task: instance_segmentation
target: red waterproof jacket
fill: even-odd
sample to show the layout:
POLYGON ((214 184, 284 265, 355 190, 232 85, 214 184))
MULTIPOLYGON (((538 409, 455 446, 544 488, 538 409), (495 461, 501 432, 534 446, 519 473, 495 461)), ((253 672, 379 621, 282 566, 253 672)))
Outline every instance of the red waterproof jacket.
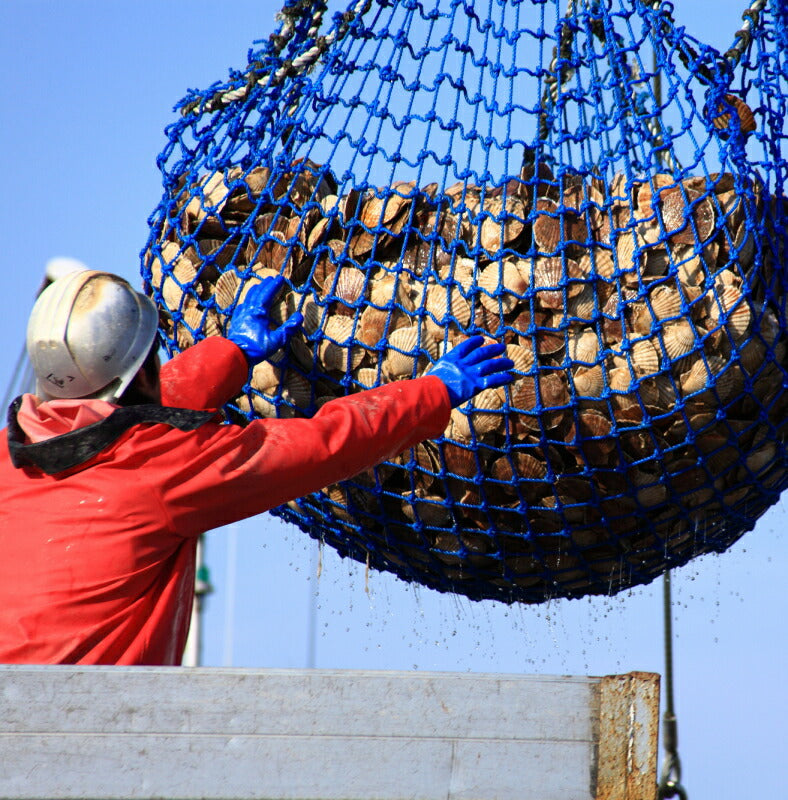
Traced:
MULTIPOLYGON (((244 427, 221 424, 213 413, 164 407, 112 408, 105 420, 32 444, 16 420, 17 403, 9 410, 9 426, 0 435, 0 663, 180 664, 192 611, 197 538, 202 532, 254 515, 353 475, 444 431, 451 410, 444 384, 436 377, 428 377, 398 382, 327 403, 312 419, 257 420, 244 427)), ((248 374, 245 358, 235 345, 216 336, 185 352, 162 367, 162 402, 197 409, 217 408, 238 392, 248 374)))

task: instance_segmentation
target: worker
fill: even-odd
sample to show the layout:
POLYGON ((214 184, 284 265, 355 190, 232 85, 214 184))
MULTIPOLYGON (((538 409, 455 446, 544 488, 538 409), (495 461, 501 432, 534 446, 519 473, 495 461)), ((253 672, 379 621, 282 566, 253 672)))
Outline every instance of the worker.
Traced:
POLYGON ((227 337, 209 337, 160 366, 157 354, 157 309, 150 299, 109 273, 80 270, 54 281, 37 299, 28 324, 27 347, 37 382, 35 394, 23 394, 9 408, 8 425, 0 436, 0 663, 181 664, 192 611, 197 541, 203 532, 252 516, 352 476, 444 431, 452 409, 482 389, 510 382, 513 363, 502 355, 505 345, 471 337, 447 352, 423 377, 394 383, 330 401, 309 419, 262 419, 244 426, 224 424, 216 410, 242 390, 252 366, 284 347, 303 321, 297 313, 276 329, 270 326, 269 308, 284 281, 269 277, 254 286, 232 316, 227 337))

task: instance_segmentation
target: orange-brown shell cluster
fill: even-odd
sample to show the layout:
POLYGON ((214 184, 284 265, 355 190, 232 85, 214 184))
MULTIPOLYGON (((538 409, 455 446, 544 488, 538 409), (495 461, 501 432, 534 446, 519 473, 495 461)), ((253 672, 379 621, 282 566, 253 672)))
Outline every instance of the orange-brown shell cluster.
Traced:
MULTIPOLYGON (((268 274, 284 274, 289 287, 274 306, 275 322, 300 309, 305 328, 285 352, 253 371, 250 394, 236 399, 239 410, 255 417, 307 415, 338 395, 420 375, 448 348, 477 331, 504 342, 515 365, 515 381, 505 389, 487 391, 454 412, 442 439, 426 443, 351 481, 323 492, 338 530, 362 529, 391 568, 441 575, 462 592, 463 580, 485 580, 502 591, 543 590, 545 596, 584 594, 604 576, 612 592, 630 583, 633 572, 658 574, 664 561, 704 550, 697 530, 715 531, 728 515, 785 479, 773 433, 787 410, 781 391, 786 342, 763 287, 782 295, 775 253, 755 242, 750 219, 762 217, 769 204, 757 183, 736 185, 730 173, 677 181, 661 173, 642 180, 553 175, 544 164, 490 190, 462 183, 442 189, 402 182, 383 188, 340 192, 328 171, 306 161, 274 180, 266 168, 228 170, 179 189, 170 220, 146 258, 150 280, 167 334, 183 349, 202 336, 223 335, 233 310, 253 283, 268 274)), ((305 499, 292 504, 302 514, 317 513, 305 499)))

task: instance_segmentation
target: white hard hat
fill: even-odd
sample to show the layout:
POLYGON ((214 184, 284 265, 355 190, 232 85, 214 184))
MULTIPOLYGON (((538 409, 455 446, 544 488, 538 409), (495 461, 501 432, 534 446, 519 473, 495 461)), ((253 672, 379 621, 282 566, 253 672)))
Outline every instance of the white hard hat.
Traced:
POLYGON ((41 293, 32 310, 27 329, 27 350, 37 381, 37 395, 43 399, 94 397, 111 401, 117 400, 130 383, 145 360, 155 339, 158 325, 158 315, 154 302, 135 290, 124 280, 111 274, 89 270, 76 270, 57 279, 41 293))

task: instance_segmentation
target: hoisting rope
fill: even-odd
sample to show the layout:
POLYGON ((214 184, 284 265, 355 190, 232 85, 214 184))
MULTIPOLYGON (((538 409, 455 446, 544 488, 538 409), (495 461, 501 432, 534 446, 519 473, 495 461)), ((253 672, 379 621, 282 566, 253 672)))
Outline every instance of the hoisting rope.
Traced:
MULTIPOLYGON (((546 142, 549 135, 547 108, 556 108, 562 87, 573 76, 575 69, 571 64, 571 60, 575 29, 571 21, 576 13, 578 0, 568 0, 568 6, 561 28, 558 44, 554 47, 548 76, 544 78, 545 85, 539 118, 539 141, 546 142)), ((739 64, 743 55, 751 45, 754 28, 759 24, 761 14, 767 5, 767 0, 754 0, 741 16, 744 23, 734 36, 734 44, 723 55, 729 73, 739 64)), ((678 48, 677 53, 684 66, 699 77, 705 83, 710 84, 714 82, 713 72, 705 65, 700 63, 700 55, 686 43, 683 48, 678 48)), ((663 0, 646 0, 646 6, 652 9, 662 20, 658 25, 663 36, 675 29, 676 24, 671 14, 669 6, 665 6, 663 0)), ((590 30, 601 42, 605 42, 606 32, 601 19, 591 17, 590 30)), ((681 165, 672 161, 670 155, 662 152, 663 165, 669 169, 678 169, 681 165)), ((660 139, 656 119, 650 119, 649 126, 656 142, 660 139)), ((593 12, 594 0, 580 0, 593 12)), ((658 71, 655 67, 655 80, 659 80, 658 71)))
POLYGON ((678 753, 677 719, 675 714, 673 684, 672 606, 671 599, 671 571, 664 572, 663 581, 664 630, 666 707, 663 716, 663 747, 666 753, 663 765, 663 770, 658 789, 659 800, 678 796, 681 800, 687 800, 688 795, 681 783, 681 764, 678 753))
POLYGON ((307 73, 335 42, 343 38, 354 21, 369 10, 373 0, 359 0, 354 7, 337 16, 340 22, 332 33, 317 36, 327 7, 323 0, 297 0, 286 4, 276 15, 276 19, 282 23, 280 29, 270 36, 264 59, 251 62, 245 75, 246 83, 234 89, 218 91, 207 99, 199 98, 182 106, 181 111, 182 116, 199 115, 220 110, 233 103, 244 101, 253 88, 266 83, 270 86, 276 86, 287 78, 307 73), (312 10, 311 22, 303 37, 305 41, 313 41, 312 46, 294 58, 281 61, 280 65, 272 75, 270 61, 278 58, 286 46, 296 37, 299 22, 311 6, 312 10))

